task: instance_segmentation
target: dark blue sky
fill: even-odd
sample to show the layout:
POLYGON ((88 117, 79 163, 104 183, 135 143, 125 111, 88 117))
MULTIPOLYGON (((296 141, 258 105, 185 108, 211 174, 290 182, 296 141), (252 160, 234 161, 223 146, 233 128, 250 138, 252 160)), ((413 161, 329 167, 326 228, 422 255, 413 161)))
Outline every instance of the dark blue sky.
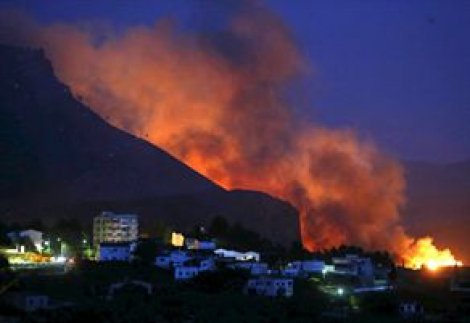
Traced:
MULTIPOLYGON (((470 1, 418 0, 380 0, 308 1, 266 0, 267 5, 284 18, 286 24, 292 28, 293 34, 315 73, 302 87, 308 102, 304 107, 306 115, 326 125, 353 127, 363 135, 374 139, 382 149, 404 159, 450 162, 470 158, 470 1)), ((187 26, 209 24, 209 28, 223 22, 228 2, 203 0, 141 1, 108 1, 0 0, 0 8, 12 7, 21 8, 43 22, 62 20, 68 21, 97 20, 105 19, 120 27, 138 24, 152 24, 158 17, 171 16, 187 22, 187 26)))

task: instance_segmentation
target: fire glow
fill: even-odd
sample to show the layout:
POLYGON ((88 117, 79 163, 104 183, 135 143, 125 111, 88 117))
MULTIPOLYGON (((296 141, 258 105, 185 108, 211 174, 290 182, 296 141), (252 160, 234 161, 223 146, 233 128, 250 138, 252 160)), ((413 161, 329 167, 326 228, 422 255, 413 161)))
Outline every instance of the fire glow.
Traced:
POLYGON ((406 267, 414 269, 420 269, 424 267, 431 271, 435 271, 443 267, 463 266, 462 262, 455 259, 450 250, 448 249, 439 250, 434 246, 432 238, 426 237, 416 241, 404 256, 405 264, 406 267))
MULTIPOLYGON (((285 88, 298 78, 304 76, 309 69, 294 43, 288 29, 276 15, 254 2, 241 2, 244 8, 238 10, 226 30, 215 35, 175 32, 171 23, 163 21, 152 27, 139 26, 117 34, 106 29, 98 32, 68 24, 36 27, 18 34, 27 35, 25 42, 44 49, 58 77, 69 86, 74 94, 110 123, 162 148, 226 189, 240 188, 263 191, 289 202, 299 210, 303 245, 310 250, 333 247, 342 244, 354 244, 371 249, 387 249, 403 258, 407 267, 418 268, 424 264, 435 267, 456 262, 449 249, 439 251, 429 238, 417 239, 408 236, 401 224, 399 209, 403 204, 405 182, 401 165, 378 151, 372 142, 360 140, 354 131, 346 129, 330 129, 304 121, 284 98, 285 88)), ((17 22, 9 26, 30 26, 35 24, 17 22)))

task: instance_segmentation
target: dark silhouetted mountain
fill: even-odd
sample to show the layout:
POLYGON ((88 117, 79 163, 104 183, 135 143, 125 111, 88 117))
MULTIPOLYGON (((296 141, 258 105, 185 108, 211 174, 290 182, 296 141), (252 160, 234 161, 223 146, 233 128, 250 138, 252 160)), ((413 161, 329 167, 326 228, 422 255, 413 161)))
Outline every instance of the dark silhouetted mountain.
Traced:
POLYGON ((287 243, 298 238, 298 223, 296 211, 290 206, 263 193, 238 191, 228 192, 174 158, 164 151, 144 141, 111 126, 88 108, 73 97, 68 88, 57 80, 51 66, 41 51, 0 46, 0 215, 4 218, 42 217, 46 220, 55 217, 76 216, 87 221, 104 208, 123 212, 139 212, 144 222, 156 219, 184 228, 209 221, 212 216, 219 215, 225 216, 230 222, 239 222, 249 229, 256 230, 268 238, 287 243))
POLYGON ((405 222, 411 233, 418 235, 430 234, 436 238, 436 242, 441 246, 449 247, 468 264, 470 260, 470 160, 457 163, 441 165, 419 162, 409 162, 405 163, 408 184, 407 191, 407 204, 404 210, 405 222))

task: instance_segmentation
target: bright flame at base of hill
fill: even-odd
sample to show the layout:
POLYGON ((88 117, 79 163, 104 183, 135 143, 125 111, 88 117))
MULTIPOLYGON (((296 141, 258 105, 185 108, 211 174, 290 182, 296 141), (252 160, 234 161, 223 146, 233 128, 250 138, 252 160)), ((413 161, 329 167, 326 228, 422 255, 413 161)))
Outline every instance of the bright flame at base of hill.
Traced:
POLYGON ((404 259, 404 264, 406 268, 415 269, 420 269, 424 267, 432 271, 435 271, 443 267, 463 266, 463 262, 456 259, 450 250, 448 249, 439 250, 433 243, 433 239, 430 237, 425 237, 415 241, 403 257, 404 259))

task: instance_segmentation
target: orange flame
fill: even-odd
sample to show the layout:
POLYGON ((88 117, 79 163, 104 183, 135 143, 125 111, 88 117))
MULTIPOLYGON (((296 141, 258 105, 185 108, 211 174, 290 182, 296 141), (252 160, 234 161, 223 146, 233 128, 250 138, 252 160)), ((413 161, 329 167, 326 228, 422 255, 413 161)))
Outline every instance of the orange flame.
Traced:
POLYGON ((433 243, 433 239, 430 237, 425 237, 418 240, 402 255, 404 259, 406 268, 419 269, 425 267, 432 271, 435 271, 443 267, 461 266, 464 264, 460 261, 456 260, 449 249, 438 250, 433 243))
MULTIPOLYGON (((51 62, 58 77, 72 89, 73 93, 110 123, 163 148, 196 170, 227 189, 240 188, 260 190, 288 201, 299 210, 303 245, 308 249, 327 248, 341 244, 356 244, 368 248, 387 249, 404 257, 407 266, 415 268, 425 264, 449 264, 455 261, 449 250, 438 251, 429 238, 417 240, 409 237, 402 226, 398 210, 404 202, 403 194, 405 183, 402 168, 397 162, 379 152, 372 143, 361 141, 353 131, 328 129, 303 121, 284 99, 285 86, 308 69, 293 41, 289 31, 277 15, 253 2, 244 2, 248 7, 235 17, 227 30, 214 36, 176 32, 168 22, 161 22, 152 27, 134 27, 118 35, 107 30, 98 35, 73 25, 61 24, 43 27, 34 27, 32 31, 18 33, 28 42, 43 48, 51 62)), ((29 26, 35 24, 15 22, 7 30, 20 26, 29 26)))

